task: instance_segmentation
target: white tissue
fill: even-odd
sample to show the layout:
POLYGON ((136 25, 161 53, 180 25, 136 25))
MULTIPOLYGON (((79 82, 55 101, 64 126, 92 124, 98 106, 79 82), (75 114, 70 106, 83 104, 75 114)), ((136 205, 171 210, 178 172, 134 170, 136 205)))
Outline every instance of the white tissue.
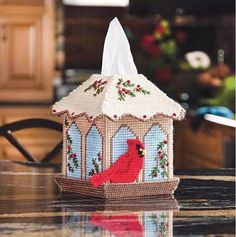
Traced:
POLYGON ((110 22, 107 34, 105 40, 103 52, 102 67, 101 74, 104 75, 108 76, 117 74, 120 75, 136 75, 138 74, 137 69, 134 63, 132 54, 131 53, 130 46, 128 40, 118 19, 116 18, 115 18, 110 22))

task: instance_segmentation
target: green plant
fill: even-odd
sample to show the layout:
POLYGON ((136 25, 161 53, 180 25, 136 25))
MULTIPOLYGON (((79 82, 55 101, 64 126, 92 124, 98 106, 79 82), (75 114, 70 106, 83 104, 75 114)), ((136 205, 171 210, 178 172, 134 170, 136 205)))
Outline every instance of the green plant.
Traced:
POLYGON ((71 136, 67 133, 67 161, 72 160, 73 166, 68 162, 67 164, 69 171, 69 172, 74 173, 74 170, 78 168, 79 166, 77 157, 76 153, 73 152, 72 147, 72 140, 71 136))
POLYGON ((167 140, 164 140, 158 144, 157 149, 157 157, 156 155, 155 159, 157 162, 156 164, 151 171, 151 174, 148 176, 151 176, 153 178, 158 176, 159 173, 163 178, 168 176, 167 170, 168 168, 169 163, 168 162, 167 145, 167 140))

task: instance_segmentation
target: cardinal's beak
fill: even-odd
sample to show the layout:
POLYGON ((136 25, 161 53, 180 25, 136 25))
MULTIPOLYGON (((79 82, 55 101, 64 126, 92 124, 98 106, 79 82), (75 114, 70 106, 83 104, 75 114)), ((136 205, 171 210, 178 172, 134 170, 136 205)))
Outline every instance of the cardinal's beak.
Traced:
POLYGON ((146 154, 146 150, 144 148, 142 151, 142 156, 145 156, 146 154))

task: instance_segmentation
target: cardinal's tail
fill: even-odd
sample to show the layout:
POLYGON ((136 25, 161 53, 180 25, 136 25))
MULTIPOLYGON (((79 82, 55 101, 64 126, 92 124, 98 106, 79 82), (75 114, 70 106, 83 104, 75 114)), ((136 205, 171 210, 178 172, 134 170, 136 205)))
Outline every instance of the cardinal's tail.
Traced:
POLYGON ((95 188, 103 184, 109 180, 109 175, 105 172, 103 172, 103 173, 92 176, 89 180, 93 187, 95 187, 95 188))

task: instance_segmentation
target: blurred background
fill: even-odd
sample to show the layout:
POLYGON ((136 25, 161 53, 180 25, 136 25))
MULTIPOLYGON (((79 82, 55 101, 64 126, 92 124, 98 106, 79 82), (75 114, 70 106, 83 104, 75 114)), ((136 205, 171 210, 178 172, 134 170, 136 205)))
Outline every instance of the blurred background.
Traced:
MULTIPOLYGON (((51 116, 50 106, 84 81, 93 73, 100 73, 104 40, 109 23, 114 17, 118 17, 130 42, 131 48, 138 71, 146 76, 161 89, 187 109, 187 116, 185 121, 175 123, 175 168, 208 168, 235 167, 235 10, 235 0, 200 0, 196 1, 182 0, 66 0, 0 0, 0 126, 12 122, 27 118, 46 118, 61 122, 51 116)), ((61 140, 61 134, 45 129, 29 129, 15 133, 15 137, 39 160, 56 144, 61 140)), ((26 161, 24 157, 10 144, 5 139, 0 137, 0 160, 26 161)), ((60 155, 52 161, 59 164, 62 160, 60 155)))

